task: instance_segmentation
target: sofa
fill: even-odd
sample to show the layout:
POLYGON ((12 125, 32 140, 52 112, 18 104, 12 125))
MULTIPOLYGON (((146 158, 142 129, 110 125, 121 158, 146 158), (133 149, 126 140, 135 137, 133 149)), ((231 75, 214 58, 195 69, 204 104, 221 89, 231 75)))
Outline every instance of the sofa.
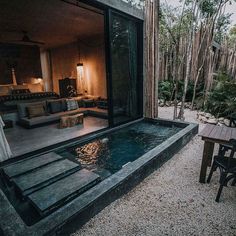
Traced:
POLYGON ((30 103, 24 102, 26 103, 20 103, 17 105, 18 113, 19 118, 17 124, 26 128, 32 128, 40 126, 51 123, 58 122, 62 116, 73 115, 78 113, 82 113, 86 116, 87 115, 103 118, 107 118, 107 111, 98 111, 92 107, 96 106, 96 102, 94 99, 94 106, 90 107, 84 107, 82 99, 74 98, 72 99, 54 99, 43 101, 30 103))
POLYGON ((0 112, 9 113, 16 113, 17 109, 17 104, 19 103, 28 102, 43 101, 49 99, 59 98, 59 95, 54 92, 44 92, 42 83, 32 83, 33 84, 12 85, 14 84, 4 85, 0 85, 0 112))

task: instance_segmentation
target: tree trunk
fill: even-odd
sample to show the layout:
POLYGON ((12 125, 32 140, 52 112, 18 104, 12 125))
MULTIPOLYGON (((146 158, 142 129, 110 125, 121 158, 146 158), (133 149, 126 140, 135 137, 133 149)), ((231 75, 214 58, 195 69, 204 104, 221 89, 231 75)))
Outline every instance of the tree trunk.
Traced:
POLYGON ((197 14, 195 14, 196 9, 197 5, 197 1, 194 1, 192 4, 192 8, 193 16, 192 16, 193 18, 191 22, 191 27, 189 33, 188 43, 187 50, 187 59, 186 72, 184 82, 184 88, 181 105, 178 117, 179 119, 184 120, 184 108, 187 91, 189 79, 191 68, 192 53, 192 49, 193 41, 195 33, 194 27, 194 19, 197 14))

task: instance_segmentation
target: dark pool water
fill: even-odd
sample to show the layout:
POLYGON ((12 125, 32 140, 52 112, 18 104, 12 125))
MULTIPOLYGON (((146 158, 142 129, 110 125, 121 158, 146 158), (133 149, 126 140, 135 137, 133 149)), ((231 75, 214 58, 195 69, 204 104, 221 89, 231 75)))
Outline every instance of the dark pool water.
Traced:
POLYGON ((60 151, 59 154, 65 157, 75 158, 80 163, 82 168, 86 168, 93 171, 97 173, 101 176, 106 177, 116 172, 121 169, 124 165, 135 160, 144 154, 157 146, 170 137, 179 132, 182 128, 174 126, 170 127, 146 122, 140 122, 107 135, 88 143, 81 146, 76 146, 70 147, 65 150, 60 151))
MULTIPOLYGON (((182 129, 175 126, 165 126, 143 121, 145 122, 139 122, 124 128, 118 130, 82 145, 76 145, 65 148, 58 149, 57 153, 71 160, 80 164, 81 168, 85 168, 96 173, 101 177, 101 181, 105 179, 122 168, 126 164, 135 160, 181 130, 182 129)), ((9 200, 23 220, 28 225, 32 225, 42 219, 42 218, 31 204, 24 199, 20 199, 13 185, 8 185, 0 177, 0 189, 2 189, 9 200)))

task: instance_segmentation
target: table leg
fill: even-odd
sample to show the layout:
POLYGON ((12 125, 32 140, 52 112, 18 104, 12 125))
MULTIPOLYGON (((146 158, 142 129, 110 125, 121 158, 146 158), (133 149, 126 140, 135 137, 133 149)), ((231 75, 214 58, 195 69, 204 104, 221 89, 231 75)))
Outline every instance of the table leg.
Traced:
POLYGON ((199 182, 201 183, 205 183, 207 168, 209 166, 211 166, 212 159, 214 148, 214 143, 206 141, 205 141, 204 145, 204 149, 203 154, 201 168, 200 174, 200 178, 199 182))

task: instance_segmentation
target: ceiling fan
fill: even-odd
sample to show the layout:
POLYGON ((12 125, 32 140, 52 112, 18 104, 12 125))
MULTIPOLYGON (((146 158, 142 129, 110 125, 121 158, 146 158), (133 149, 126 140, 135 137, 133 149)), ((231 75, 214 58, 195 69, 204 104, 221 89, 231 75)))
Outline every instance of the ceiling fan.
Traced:
POLYGON ((20 44, 25 45, 44 45, 44 42, 36 41, 32 40, 29 36, 27 31, 22 31, 23 36, 21 40, 12 41, 12 43, 20 44))

